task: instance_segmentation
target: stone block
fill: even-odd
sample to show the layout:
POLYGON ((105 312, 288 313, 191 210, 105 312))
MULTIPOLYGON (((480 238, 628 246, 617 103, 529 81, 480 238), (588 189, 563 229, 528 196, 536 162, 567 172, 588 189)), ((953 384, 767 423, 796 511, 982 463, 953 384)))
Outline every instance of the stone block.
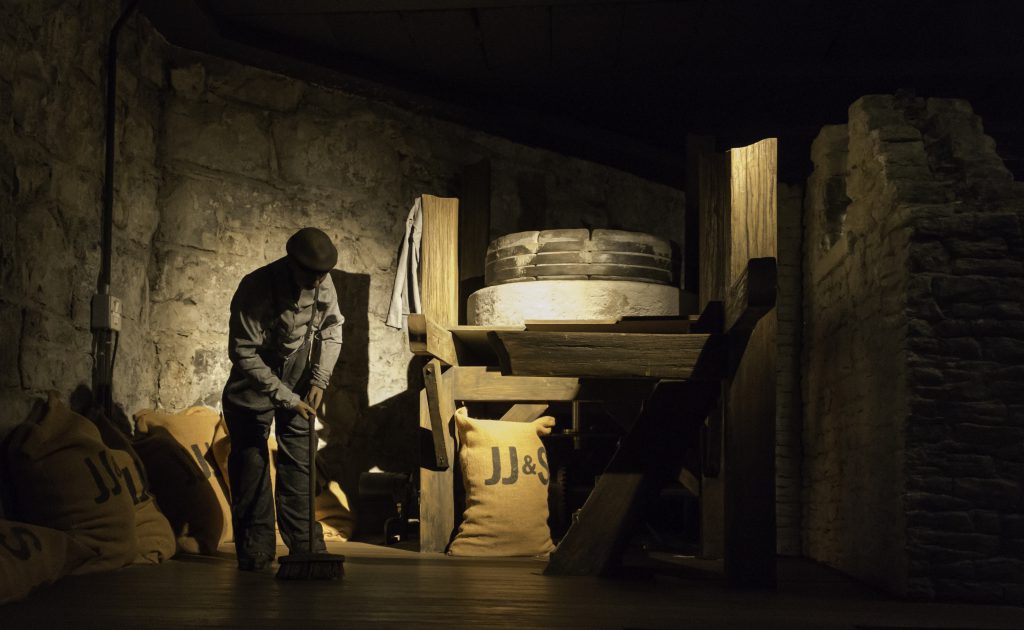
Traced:
POLYGON ((937 599, 981 603, 992 603, 1001 602, 1003 595, 1003 586, 997 583, 944 579, 935 579, 933 582, 937 599))
POLYGON ((268 132, 268 114, 236 108, 220 103, 193 102, 175 98, 166 109, 164 119, 164 135, 165 155, 169 160, 195 164, 206 168, 263 180, 268 180, 270 173, 271 144, 268 132))
MULTIPOLYGON (((956 440, 965 443, 981 445, 996 445, 1009 442, 1014 442, 1024 439, 1024 427, 1006 426, 998 426, 964 423, 958 423, 954 428, 953 435, 956 440)), ((986 456, 978 460, 987 462, 986 469, 991 470, 991 461, 986 456)))
POLYGON ((907 509, 912 510, 930 511, 934 510, 939 511, 956 511, 967 510, 977 506, 972 505, 972 503, 964 499, 944 494, 925 492, 907 492, 905 498, 907 509))
POLYGON ((963 478, 954 480, 953 495, 969 501, 972 508, 1013 509, 1019 508, 1021 493, 1021 487, 1019 483, 1010 480, 989 478, 963 478))
POLYGON ((213 71, 208 76, 207 83, 211 92, 222 98, 235 100, 254 105, 259 108, 283 112, 294 111, 298 106, 306 87, 302 82, 288 77, 246 67, 233 66, 225 71, 213 71))
POLYGON ((946 241, 946 246, 954 257, 961 258, 1004 258, 1008 252, 1006 240, 998 235, 990 238, 980 240, 952 239, 946 241))
POLYGON ((22 340, 22 312, 20 307, 4 302, 0 302, 0 339, 4 340, 4 350, 0 355, 0 388, 21 388, 21 377, 19 364, 20 348, 22 340))
POLYGON ((999 512, 991 510, 970 510, 971 520, 974 526, 974 530, 980 533, 998 535, 1002 533, 1002 529, 1001 518, 999 512))
POLYGON ((913 242, 910 250, 911 272, 944 272, 949 270, 950 257, 949 253, 941 242, 913 242))
POLYGON ((1024 276, 1024 262, 1012 259, 987 259, 960 258, 954 261, 951 270, 954 274, 962 275, 985 276, 1001 277, 1024 276))
POLYGON ((983 355, 986 359, 1000 362, 1008 364, 1018 364, 1024 361, 1024 340, 1010 337, 989 337, 984 340, 983 347, 983 355))
POLYGON ((963 511, 909 511, 906 515, 908 527, 951 532, 970 532, 974 531, 973 523, 968 513, 963 511))
POLYGON ((331 188, 365 190, 387 185, 395 185, 400 180, 401 172, 398 155, 392 146, 377 134, 370 124, 345 124, 335 121, 317 120, 306 117, 292 117, 274 123, 273 135, 281 176, 289 182, 331 188))
POLYGON ((186 66, 170 68, 170 80, 171 86, 177 95, 190 100, 197 100, 201 98, 206 88, 206 74, 204 65, 198 62, 186 66))

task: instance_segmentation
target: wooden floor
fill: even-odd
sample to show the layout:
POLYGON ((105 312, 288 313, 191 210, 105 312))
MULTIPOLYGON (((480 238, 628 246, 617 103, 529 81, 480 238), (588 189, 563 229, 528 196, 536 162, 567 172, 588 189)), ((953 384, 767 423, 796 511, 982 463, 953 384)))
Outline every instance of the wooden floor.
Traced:
POLYGON ((781 560, 778 592, 745 592, 726 589, 715 566, 677 559, 668 573, 642 573, 627 579, 547 577, 540 575, 545 563, 528 559, 491 560, 452 558, 355 543, 329 543, 332 551, 347 555, 346 577, 340 582, 280 582, 271 573, 238 573, 230 553, 218 558, 178 558, 159 566, 133 567, 110 573, 65 579, 26 600, 0 608, 0 628, 153 629, 172 628, 413 628, 435 626, 454 628, 518 627, 522 628, 851 629, 1024 629, 1024 608, 900 602, 864 588, 808 561, 781 560))

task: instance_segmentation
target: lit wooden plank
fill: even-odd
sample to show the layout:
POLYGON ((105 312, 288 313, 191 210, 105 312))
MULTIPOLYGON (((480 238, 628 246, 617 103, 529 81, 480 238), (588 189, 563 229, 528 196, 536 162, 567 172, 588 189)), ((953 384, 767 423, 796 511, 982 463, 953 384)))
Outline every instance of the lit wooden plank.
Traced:
MULTIPOLYGON (((724 406, 724 555, 727 580, 734 585, 772 587, 776 582, 775 478, 774 473, 775 430, 776 312, 770 311, 759 318, 750 334, 735 374, 726 384, 724 406)), ((752 258, 777 258, 777 143, 775 139, 767 139, 750 146, 730 151, 730 196, 728 226, 728 250, 725 262, 727 287, 738 283, 752 258)))
POLYGON ((426 331, 427 351, 450 365, 457 364, 454 346, 449 328, 458 324, 458 199, 423 195, 422 269, 422 305, 427 324, 426 331))
POLYGON ((690 378, 710 335, 704 334, 653 334, 562 332, 524 332, 491 332, 491 338, 497 341, 497 348, 503 374, 525 376, 623 377, 681 379, 690 378))

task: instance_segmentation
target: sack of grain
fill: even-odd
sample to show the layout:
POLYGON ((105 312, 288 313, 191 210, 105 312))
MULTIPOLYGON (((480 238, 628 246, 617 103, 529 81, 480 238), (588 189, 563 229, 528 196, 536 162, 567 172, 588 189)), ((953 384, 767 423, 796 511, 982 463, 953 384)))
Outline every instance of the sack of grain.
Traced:
POLYGON ((11 515, 21 521, 65 532, 94 552, 94 557, 74 570, 77 574, 123 567, 134 560, 138 550, 135 528, 135 505, 144 499, 145 493, 129 453, 110 449, 103 442, 96 424, 66 408, 53 393, 46 403, 39 402, 28 420, 13 429, 6 442, 6 465, 11 488, 11 515))
POLYGON ((218 545, 232 539, 231 519, 226 476, 222 475, 215 461, 213 448, 221 422, 219 413, 210 407, 194 407, 175 414, 146 409, 136 414, 136 441, 134 445, 145 465, 152 489, 162 510, 166 514, 177 537, 179 549, 187 552, 210 554, 216 552, 218 545))
POLYGON ((83 564, 94 556, 93 551, 63 532, 26 523, 4 520, 0 520, 0 605, 22 599, 36 590, 54 582, 83 564))
POLYGON ((548 525, 548 484, 550 480, 546 452, 539 436, 550 434, 555 419, 547 415, 530 423, 507 422, 471 419, 465 408, 460 408, 455 415, 459 439, 459 459, 462 471, 466 496, 466 506, 463 521, 447 552, 452 555, 479 556, 529 556, 547 553, 554 549, 548 525))

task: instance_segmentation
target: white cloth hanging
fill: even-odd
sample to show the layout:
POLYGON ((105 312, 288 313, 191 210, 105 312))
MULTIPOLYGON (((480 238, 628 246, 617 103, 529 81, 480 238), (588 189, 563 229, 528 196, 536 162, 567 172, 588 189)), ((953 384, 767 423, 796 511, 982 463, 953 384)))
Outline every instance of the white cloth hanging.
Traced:
POLYGON ((423 219, 421 198, 417 197, 407 216, 405 232, 401 247, 389 311, 385 323, 392 328, 402 329, 405 315, 422 312, 419 282, 419 268, 421 257, 421 240, 423 219))

